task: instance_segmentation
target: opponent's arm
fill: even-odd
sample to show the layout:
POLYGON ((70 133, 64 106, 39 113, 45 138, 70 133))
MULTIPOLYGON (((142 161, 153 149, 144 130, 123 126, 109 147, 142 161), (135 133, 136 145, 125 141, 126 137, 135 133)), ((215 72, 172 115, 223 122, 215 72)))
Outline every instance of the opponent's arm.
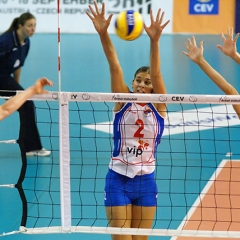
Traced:
POLYGON ((2 105, 0 107, 0 121, 7 117, 8 116, 21 107, 24 102, 26 101, 32 96, 36 94, 43 94, 48 92, 48 91, 43 89, 45 85, 53 86, 53 82, 45 78, 40 78, 42 79, 37 80, 35 84, 24 91, 16 95, 8 100, 2 105))
MULTIPOLYGON (((183 52, 183 54, 187 56, 201 68, 207 75, 224 93, 228 95, 238 95, 238 93, 236 89, 223 78, 208 62, 204 59, 203 54, 203 42, 204 41, 200 42, 200 46, 198 49, 195 38, 193 35, 192 40, 190 39, 189 38, 187 43, 185 43, 187 51, 189 52, 183 52)), ((233 107, 239 118, 240 118, 240 105, 233 105, 233 107)))

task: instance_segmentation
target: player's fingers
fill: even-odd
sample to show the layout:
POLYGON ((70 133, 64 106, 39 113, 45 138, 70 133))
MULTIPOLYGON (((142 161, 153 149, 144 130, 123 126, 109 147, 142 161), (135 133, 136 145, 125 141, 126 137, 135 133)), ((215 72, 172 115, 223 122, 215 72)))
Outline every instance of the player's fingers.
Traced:
POLYGON ((94 17, 97 15, 95 11, 93 9, 91 5, 89 5, 89 8, 91 12, 94 17))
POLYGON ((226 39, 223 33, 221 33, 221 37, 223 41, 226 41, 226 39))
POLYGON ((108 18, 107 17, 107 22, 110 23, 113 16, 113 14, 110 14, 108 18))
POLYGON ((103 1, 102 6, 101 14, 104 15, 105 15, 105 3, 103 1))
POLYGON ((186 43, 185 41, 185 46, 188 51, 189 49, 188 43, 186 43))
POLYGON ((165 24, 162 25, 163 30, 164 29, 170 21, 169 19, 165 24))
POLYGON ((87 10, 86 13, 91 20, 93 20, 93 18, 89 12, 87 10))
POLYGON ((192 39, 188 38, 188 42, 189 46, 192 46, 193 45, 191 40, 192 39))
POLYGON ((227 30, 228 38, 228 39, 232 39, 232 37, 231 28, 229 26, 227 30))
POLYGON ((235 43, 237 41, 240 34, 240 33, 237 33, 234 39, 235 43))
POLYGON ((40 80, 42 84, 42 85, 46 85, 53 86, 54 84, 52 81, 45 77, 41 79, 40 80))
POLYGON ((52 81, 48 80, 48 85, 52 87, 54 84, 52 81))
POLYGON ((159 22, 161 24, 163 21, 163 17, 164 19, 165 12, 162 12, 159 22))
POLYGON ((151 8, 150 13, 150 20, 152 24, 154 22, 152 10, 151 8))
POLYGON ((192 36, 192 42, 194 46, 197 46, 196 41, 194 36, 192 36))
POLYGON ((100 14, 97 3, 98 2, 94 1, 94 4, 96 12, 98 15, 100 14))
POLYGON ((162 18, 161 14, 161 10, 159 7, 156 17, 156 22, 162 23, 161 22, 162 18))
POLYGON ((217 48, 218 48, 222 51, 223 51, 223 47, 219 44, 218 43, 217 48))

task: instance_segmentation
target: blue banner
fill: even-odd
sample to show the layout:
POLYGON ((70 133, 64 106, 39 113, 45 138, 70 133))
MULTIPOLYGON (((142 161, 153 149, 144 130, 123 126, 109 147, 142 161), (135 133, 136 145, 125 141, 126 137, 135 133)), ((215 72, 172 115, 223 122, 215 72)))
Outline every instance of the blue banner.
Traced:
POLYGON ((215 15, 219 14, 219 0, 189 0, 189 14, 192 15, 215 15))
POLYGON ((240 31, 240 0, 236 0, 236 6, 235 10, 236 8, 235 23, 235 33, 239 33, 240 31))

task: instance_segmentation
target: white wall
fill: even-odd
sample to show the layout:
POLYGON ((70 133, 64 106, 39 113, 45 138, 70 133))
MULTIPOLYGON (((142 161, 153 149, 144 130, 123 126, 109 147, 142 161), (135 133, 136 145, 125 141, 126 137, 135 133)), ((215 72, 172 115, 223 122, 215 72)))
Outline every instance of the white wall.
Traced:
MULTIPOLYGON (((5 31, 10 25, 13 19, 28 11, 32 13, 37 19, 37 33, 57 33, 58 25, 58 0, 0 0, 0 32, 5 31)), ((93 5, 93 0, 59 0, 61 12, 60 17, 60 29, 62 33, 96 33, 92 24, 86 13, 89 4, 93 5)), ((165 12, 165 20, 172 19, 173 4, 173 0, 152 0, 145 2, 148 0, 142 0, 143 4, 139 4, 137 0, 105 0, 106 6, 106 16, 113 12, 115 16, 120 12, 124 10, 131 9, 138 11, 141 9, 144 20, 147 25, 149 24, 148 6, 150 5, 155 16, 158 8, 162 8, 165 12)), ((109 33, 114 33, 114 16, 111 25, 109 28, 109 33)), ((166 33, 171 33, 172 31, 171 22, 164 31, 166 33)), ((99 7, 101 7, 102 0, 97 0, 99 7)))

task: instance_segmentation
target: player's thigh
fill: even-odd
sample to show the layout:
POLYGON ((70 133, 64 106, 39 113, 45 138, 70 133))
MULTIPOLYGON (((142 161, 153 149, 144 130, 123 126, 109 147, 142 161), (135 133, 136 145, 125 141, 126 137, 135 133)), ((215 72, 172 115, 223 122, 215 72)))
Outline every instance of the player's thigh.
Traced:
MULTIPOLYGON (((132 209, 132 223, 131 227, 134 228, 152 228, 152 224, 154 219, 156 209, 155 205, 154 207, 151 207, 135 206, 133 204, 132 209)), ((148 238, 148 236, 134 236, 133 234, 132 239, 133 240, 147 240, 148 238)))
MULTIPOLYGON (((132 211, 131 209, 132 205, 127 205, 125 206, 110 206, 105 208, 110 227, 131 228, 131 221, 132 211)), ((128 235, 112 235, 112 240, 132 240, 132 236, 128 235)))
POLYGON ((151 207, 139 206, 134 206, 133 204, 132 209, 132 223, 131 227, 136 228, 151 228, 154 219, 156 208, 155 206, 151 207))
POLYGON ((124 206, 110 206, 105 208, 109 224, 112 227, 122 227, 129 228, 131 227, 132 209, 132 205, 128 205, 124 206))

